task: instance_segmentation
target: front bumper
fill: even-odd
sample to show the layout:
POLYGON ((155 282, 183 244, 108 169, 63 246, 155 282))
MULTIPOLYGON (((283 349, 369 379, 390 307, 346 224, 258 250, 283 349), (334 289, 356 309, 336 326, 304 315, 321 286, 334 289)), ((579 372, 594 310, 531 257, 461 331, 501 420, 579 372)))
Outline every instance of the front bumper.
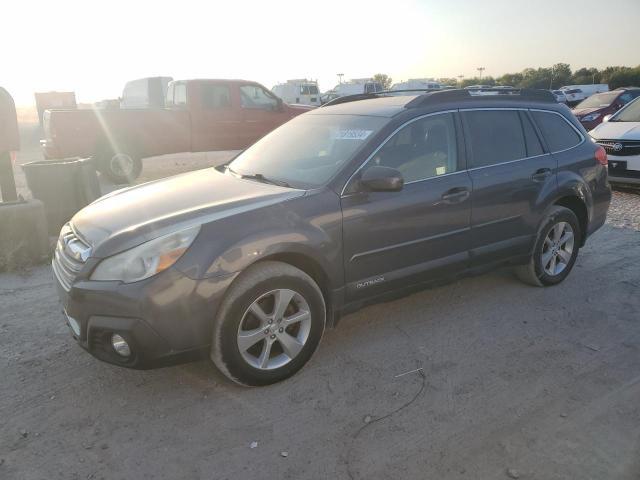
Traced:
POLYGON ((194 280, 171 268, 154 277, 130 284, 79 280, 66 290, 54 273, 60 300, 65 314, 77 323, 76 331, 70 328, 71 333, 81 347, 100 360, 125 367, 145 369, 178 363, 196 358, 207 353, 211 342, 212 324, 225 291, 235 275, 198 280, 194 280), (117 354, 111 345, 111 336, 115 333, 121 335, 131 347, 132 355, 126 358, 117 354))
POLYGON ((609 181, 612 183, 621 184, 640 185, 640 155, 623 156, 619 156, 608 154, 608 165, 609 181))

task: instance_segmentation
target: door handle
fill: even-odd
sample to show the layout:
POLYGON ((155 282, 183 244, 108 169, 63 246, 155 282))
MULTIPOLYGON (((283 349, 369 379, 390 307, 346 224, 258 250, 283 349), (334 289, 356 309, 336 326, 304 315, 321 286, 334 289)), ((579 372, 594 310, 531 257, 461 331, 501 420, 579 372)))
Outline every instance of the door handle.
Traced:
POLYGON ((470 193, 468 189, 464 187, 456 187, 458 188, 453 188, 444 193, 441 197, 443 203, 449 204, 460 203, 464 201, 469 197, 470 193))
POLYGON ((551 177, 552 172, 550 168, 541 168, 536 171, 531 177, 532 180, 537 182, 541 182, 546 180, 550 175, 551 177))

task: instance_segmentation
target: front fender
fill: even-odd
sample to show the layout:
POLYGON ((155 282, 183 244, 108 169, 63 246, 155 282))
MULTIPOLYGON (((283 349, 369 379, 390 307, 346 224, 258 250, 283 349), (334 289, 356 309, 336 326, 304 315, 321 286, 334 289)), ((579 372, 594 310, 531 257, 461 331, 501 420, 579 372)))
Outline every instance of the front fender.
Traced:
POLYGON ((296 254, 305 256, 320 266, 333 285, 341 277, 338 265, 342 265, 341 256, 341 250, 325 232, 309 228, 305 230, 287 231, 278 230, 266 231, 260 235, 244 238, 233 246, 220 254, 205 273, 206 277, 223 275, 239 272, 259 261, 280 254, 296 254))
POLYGON ((191 278, 198 279, 227 275, 240 272, 257 261, 280 254, 292 254, 303 255, 321 268, 332 285, 341 285, 344 280, 342 254, 342 217, 338 195, 327 189, 262 208, 227 217, 203 226, 200 234, 188 252, 177 262, 176 267, 191 278))

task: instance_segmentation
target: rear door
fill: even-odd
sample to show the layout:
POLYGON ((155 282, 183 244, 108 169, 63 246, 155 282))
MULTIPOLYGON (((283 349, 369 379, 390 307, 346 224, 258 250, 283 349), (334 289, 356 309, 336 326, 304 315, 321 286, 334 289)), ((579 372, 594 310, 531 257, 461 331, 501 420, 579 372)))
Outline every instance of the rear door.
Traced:
POLYGON ((473 187, 471 219, 471 256, 473 265, 483 264, 526 253, 530 251, 536 231, 544 206, 540 202, 547 192, 552 192, 556 187, 557 164, 555 159, 543 150, 542 143, 527 111, 515 109, 475 109, 461 111, 469 162, 469 171, 473 187))
POLYGON ((346 187, 342 195, 344 258, 348 301, 366 298, 394 288, 408 285, 445 271, 449 273, 467 265, 471 206, 469 201, 471 182, 464 166, 463 144, 458 140, 455 113, 448 112, 423 117, 410 122, 396 132, 374 153, 346 187), (400 171, 405 181, 403 190, 396 192, 362 192, 357 187, 358 174, 375 165, 391 167, 400 171))

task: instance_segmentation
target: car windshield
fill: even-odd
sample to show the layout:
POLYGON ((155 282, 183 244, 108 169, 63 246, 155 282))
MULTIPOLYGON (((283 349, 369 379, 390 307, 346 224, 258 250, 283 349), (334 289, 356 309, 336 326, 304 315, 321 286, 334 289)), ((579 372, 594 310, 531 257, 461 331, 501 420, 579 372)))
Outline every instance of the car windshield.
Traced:
POLYGON ((615 99, 619 94, 619 92, 608 92, 606 93, 601 93, 593 95, 581 102, 576 108, 595 108, 606 107, 610 105, 615 99))
POLYGON ((628 104, 625 108, 621 110, 610 119, 610 121, 615 122, 640 122, 640 98, 639 98, 628 104))
POLYGON ((287 184, 299 188, 311 188, 323 185, 335 175, 354 155, 389 119, 384 117, 349 115, 315 114, 305 114, 293 119, 264 137, 239 155, 228 166, 232 173, 249 177, 255 176, 287 184))

